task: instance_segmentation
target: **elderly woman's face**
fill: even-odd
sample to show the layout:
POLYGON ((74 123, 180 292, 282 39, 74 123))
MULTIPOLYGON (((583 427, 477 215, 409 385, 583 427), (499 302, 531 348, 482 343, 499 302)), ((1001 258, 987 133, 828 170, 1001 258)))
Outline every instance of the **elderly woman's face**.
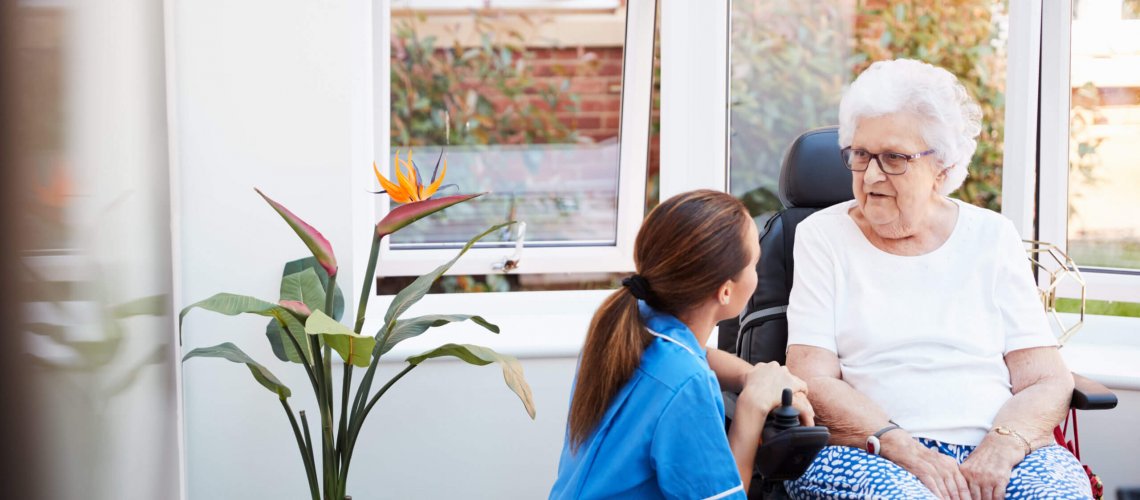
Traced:
MULTIPOLYGON (((852 187, 855 198, 864 216, 876 233, 885 238, 899 238, 913 235, 939 198, 937 188, 945 177, 945 172, 936 166, 933 154, 910 161, 906 172, 900 175, 887 175, 881 169, 877 161, 872 161, 864 172, 852 172, 852 187)), ((864 150, 873 154, 891 152, 911 155, 929 150, 921 134, 923 124, 918 117, 911 113, 900 112, 879 116, 860 119, 857 123, 851 148, 864 150)))

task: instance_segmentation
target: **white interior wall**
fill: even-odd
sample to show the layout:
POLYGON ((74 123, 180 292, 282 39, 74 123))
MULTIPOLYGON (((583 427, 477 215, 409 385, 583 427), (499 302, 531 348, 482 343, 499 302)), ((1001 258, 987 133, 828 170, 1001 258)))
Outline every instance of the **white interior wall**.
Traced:
MULTIPOLYGON (((340 284, 353 305, 359 289, 352 279, 350 180, 352 168, 370 169, 371 151, 368 104, 371 80, 371 8, 367 2, 175 0, 171 7, 172 136, 175 140, 181 272, 180 298, 184 305, 225 290, 275 300, 283 262, 305 256, 307 250, 253 190, 255 185, 321 230, 335 246, 341 267, 340 284)), ((416 369, 390 391, 367 422, 353 462, 349 493, 356 498, 532 498, 544 496, 551 485, 560 449, 574 358, 522 360, 538 407, 537 421, 530 422, 515 396, 505 388, 499 369, 441 361, 416 369)), ((187 489, 189 498, 301 498, 308 494, 304 474, 289 425, 275 397, 256 384, 243 366, 212 359, 195 359, 183 364, 187 489)), ((302 369, 276 361, 263 335, 263 317, 226 317, 196 310, 187 317, 182 351, 232 340, 294 389, 293 408, 315 410, 302 369)), ((399 366, 384 365, 380 374, 397 372, 399 366)))
POLYGON ((1119 400, 1117 408, 1105 411, 1078 412, 1078 425, 1082 463, 1091 467, 1099 476, 1105 485, 1105 498, 1116 498, 1116 490, 1121 487, 1140 488, 1140 457, 1136 456, 1140 448, 1140 434, 1135 426, 1140 417, 1140 391, 1113 389, 1119 400))

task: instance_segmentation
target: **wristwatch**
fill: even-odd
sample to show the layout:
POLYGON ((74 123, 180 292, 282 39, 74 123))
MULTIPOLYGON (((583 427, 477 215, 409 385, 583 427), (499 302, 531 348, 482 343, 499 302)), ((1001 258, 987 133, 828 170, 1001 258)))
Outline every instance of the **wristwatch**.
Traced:
POLYGON ((896 429, 902 428, 892 421, 889 421, 889 425, 879 430, 872 435, 867 437, 866 442, 866 452, 873 455, 879 455, 881 450, 880 438, 886 433, 896 429))

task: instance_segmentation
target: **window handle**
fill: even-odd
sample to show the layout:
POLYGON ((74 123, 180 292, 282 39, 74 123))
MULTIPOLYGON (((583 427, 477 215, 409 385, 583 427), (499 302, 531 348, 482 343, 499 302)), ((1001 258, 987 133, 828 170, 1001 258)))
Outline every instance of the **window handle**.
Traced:
POLYGON ((520 221, 517 225, 517 233, 514 250, 513 254, 492 265, 493 270, 508 273, 518 268, 521 260, 521 255, 523 251, 526 231, 526 222, 520 221))

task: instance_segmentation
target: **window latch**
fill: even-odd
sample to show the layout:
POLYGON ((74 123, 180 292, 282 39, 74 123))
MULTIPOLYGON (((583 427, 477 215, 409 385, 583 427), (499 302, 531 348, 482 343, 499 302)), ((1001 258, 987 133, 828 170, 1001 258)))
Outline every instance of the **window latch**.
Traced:
POLYGON ((518 268, 521 260, 521 255, 523 251, 526 231, 526 222, 520 221, 517 225, 517 233, 514 250, 513 254, 492 265, 493 270, 508 273, 518 268))

